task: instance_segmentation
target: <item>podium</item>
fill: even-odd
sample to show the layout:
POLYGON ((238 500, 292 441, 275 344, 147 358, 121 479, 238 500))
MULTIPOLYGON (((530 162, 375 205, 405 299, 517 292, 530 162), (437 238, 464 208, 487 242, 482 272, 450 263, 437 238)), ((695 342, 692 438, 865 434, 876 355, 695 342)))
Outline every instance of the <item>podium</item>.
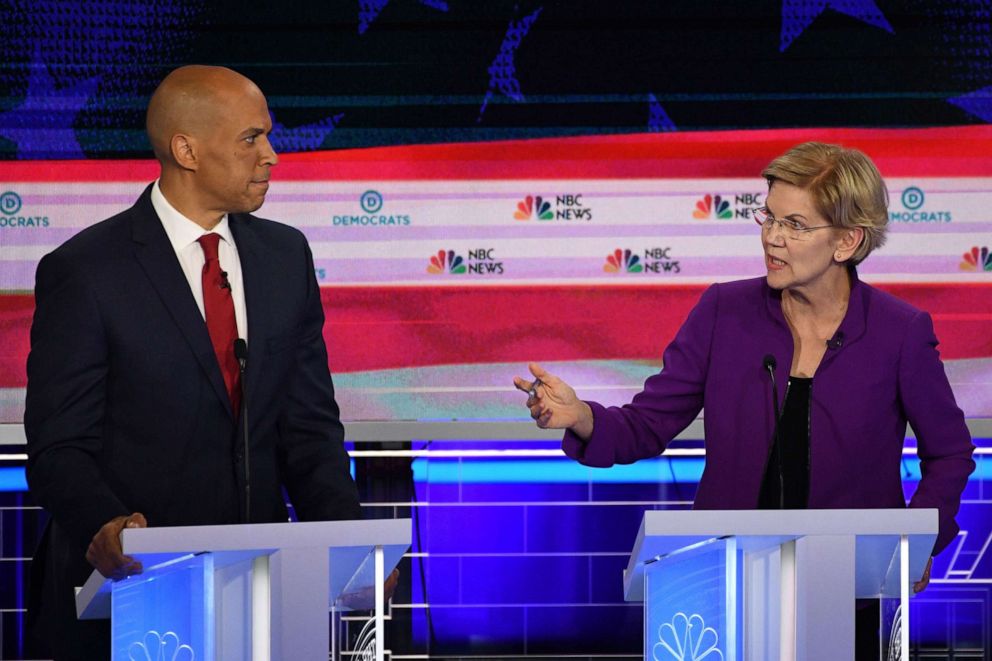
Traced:
POLYGON ((356 602, 370 602, 374 594, 375 631, 362 632, 362 658, 384 659, 384 578, 410 546, 412 522, 408 519, 288 523, 124 529, 122 536, 123 552, 143 562, 144 573, 114 582, 95 572, 76 593, 77 615, 82 619, 111 618, 113 659, 164 659, 183 661, 222 659, 282 660, 327 659, 334 643, 329 610, 347 610, 356 602))
POLYGON ((626 601, 644 601, 644 658, 659 661, 770 659, 810 661, 841 661, 854 659, 855 598, 881 598, 883 626, 880 649, 883 658, 909 660, 909 599, 912 583, 922 577, 936 538, 939 518, 935 509, 878 509, 870 510, 820 510, 646 511, 623 578, 626 601))

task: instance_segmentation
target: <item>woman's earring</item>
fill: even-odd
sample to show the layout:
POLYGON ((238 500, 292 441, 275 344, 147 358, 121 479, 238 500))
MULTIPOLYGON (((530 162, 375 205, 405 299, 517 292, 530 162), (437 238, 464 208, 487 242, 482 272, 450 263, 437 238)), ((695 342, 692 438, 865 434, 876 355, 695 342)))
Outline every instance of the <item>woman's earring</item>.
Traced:
POLYGON ((842 257, 843 257, 842 253, 838 252, 836 253, 835 254, 835 261, 840 262, 842 261, 842 257))

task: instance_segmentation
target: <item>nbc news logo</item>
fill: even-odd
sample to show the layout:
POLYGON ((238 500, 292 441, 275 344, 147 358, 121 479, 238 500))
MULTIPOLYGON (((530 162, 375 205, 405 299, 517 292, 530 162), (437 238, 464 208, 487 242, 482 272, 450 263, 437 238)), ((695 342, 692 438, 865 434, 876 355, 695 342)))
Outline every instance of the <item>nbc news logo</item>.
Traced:
POLYGON ((653 247, 645 249, 641 255, 636 254, 629 249, 622 249, 618 248, 606 256, 606 261, 602 268, 604 272, 618 274, 628 273, 663 274, 676 274, 681 273, 680 261, 672 259, 672 247, 653 247))
POLYGON ((496 260, 494 248, 481 248, 467 251, 467 260, 453 250, 440 250, 435 254, 430 256, 426 272, 435 275, 449 274, 454 275, 472 274, 486 276, 495 276, 504 274, 504 267, 502 262, 496 260))
POLYGON ((553 211, 550 201, 541 196, 533 196, 529 195, 519 201, 513 215, 514 219, 525 221, 533 219, 541 221, 560 220, 569 221, 582 220, 591 221, 593 216, 591 208, 584 205, 582 201, 583 194, 566 194, 554 196, 555 207, 553 211))
POLYGON ((728 220, 736 218, 750 219, 752 209, 762 204, 762 195, 758 193, 745 193, 733 196, 733 207, 730 198, 719 195, 713 195, 707 194, 696 201, 692 214, 693 218, 703 220, 714 218, 720 220, 728 220))

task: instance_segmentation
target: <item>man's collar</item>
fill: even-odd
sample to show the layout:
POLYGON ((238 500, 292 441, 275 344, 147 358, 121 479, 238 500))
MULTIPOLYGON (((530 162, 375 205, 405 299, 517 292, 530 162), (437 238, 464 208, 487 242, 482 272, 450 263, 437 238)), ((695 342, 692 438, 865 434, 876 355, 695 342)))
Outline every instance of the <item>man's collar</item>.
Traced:
POLYGON ((211 230, 207 230, 182 214, 166 199, 161 190, 159 180, 156 180, 152 186, 151 195, 151 202, 159 218, 174 249, 177 253, 196 241, 201 236, 208 233, 218 233, 222 239, 232 245, 235 245, 228 221, 228 214, 224 215, 219 223, 211 230))

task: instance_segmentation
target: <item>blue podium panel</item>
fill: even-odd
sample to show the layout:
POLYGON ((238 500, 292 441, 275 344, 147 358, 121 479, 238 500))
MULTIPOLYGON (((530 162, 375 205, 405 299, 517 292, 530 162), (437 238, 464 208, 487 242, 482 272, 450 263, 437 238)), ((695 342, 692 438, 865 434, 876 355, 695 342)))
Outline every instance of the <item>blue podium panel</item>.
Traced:
POLYGON ((722 538, 703 542, 661 557, 647 566, 644 573, 645 606, 644 659, 657 661, 730 661, 742 658, 742 587, 741 554, 735 538, 722 538))
POLYGON ((111 598, 112 620, 112 660, 117 661, 156 661, 163 658, 172 661, 193 661, 214 658, 213 573, 213 557, 210 553, 184 557, 166 565, 160 565, 146 576, 134 576, 113 585, 111 598))
POLYGON ((881 596, 880 601, 880 648, 879 659, 901 658, 902 613, 900 599, 891 597, 881 596))

